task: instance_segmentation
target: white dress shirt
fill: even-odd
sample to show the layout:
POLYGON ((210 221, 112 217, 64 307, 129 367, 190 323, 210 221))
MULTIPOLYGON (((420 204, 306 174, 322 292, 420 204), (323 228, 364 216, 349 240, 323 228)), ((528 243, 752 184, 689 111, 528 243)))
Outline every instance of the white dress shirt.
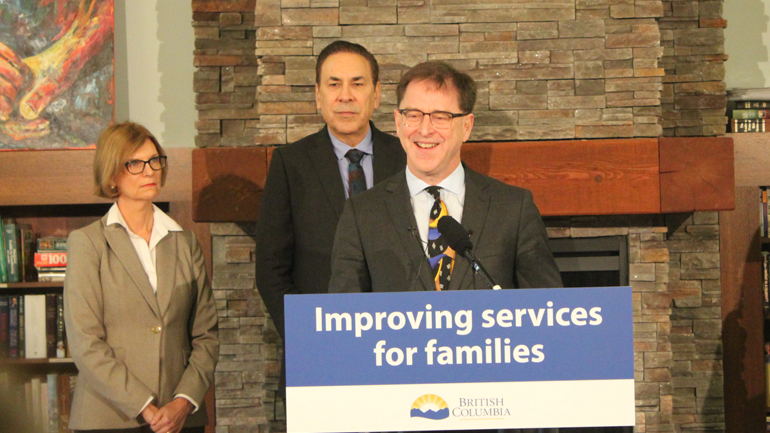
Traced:
MULTIPOLYGON (((426 256, 428 255, 427 250, 427 243, 430 219, 430 212, 435 200, 432 195, 424 190, 430 185, 416 177, 408 168, 405 170, 407 184, 410 194, 411 202, 420 237, 426 256)), ((466 188, 465 183, 464 169, 461 163, 457 168, 446 178, 437 185, 441 187, 440 196, 446 207, 449 215, 459 222, 462 222, 463 208, 466 188)))
POLYGON ((125 228, 134 247, 151 284, 153 291, 157 292, 157 275, 156 266, 157 260, 156 245, 171 231, 184 231, 175 221, 154 205, 153 224, 149 245, 145 239, 131 231, 122 215, 116 202, 109 210, 107 220, 107 225, 118 224, 125 228))

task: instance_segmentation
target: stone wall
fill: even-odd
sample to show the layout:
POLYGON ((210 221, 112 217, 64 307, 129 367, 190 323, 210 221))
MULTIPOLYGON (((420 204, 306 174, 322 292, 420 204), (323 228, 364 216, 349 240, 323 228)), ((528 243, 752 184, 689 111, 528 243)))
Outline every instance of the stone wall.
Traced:
POLYGON ((665 71, 662 101, 662 124, 665 136, 711 136, 724 134, 727 120, 725 116, 726 99, 724 78, 725 74, 724 61, 728 59, 724 49, 724 29, 728 23, 722 17, 723 0, 682 1, 678 0, 664 0, 664 17, 659 20, 661 43, 665 53, 659 64, 665 71))
POLYGON ((192 0, 195 43, 194 63, 197 68, 193 83, 198 120, 195 125, 197 132, 196 147, 241 146, 253 145, 259 118, 256 94, 259 82, 257 60, 254 51, 256 40, 255 15, 255 0, 192 0))
POLYGON ((716 432, 725 430, 724 393, 724 381, 722 363, 722 331, 719 226, 719 212, 697 212, 693 214, 666 215, 666 223, 669 229, 665 244, 669 251, 668 291, 671 301, 671 326, 669 339, 672 353, 671 368, 673 392, 673 421, 679 432, 716 432))
POLYGON ((675 431, 680 432, 724 432, 724 415, 721 331, 721 303, 718 212, 697 212, 693 214, 641 216, 551 218, 546 220, 550 237, 590 237, 628 235, 629 279, 633 290, 635 369, 637 417, 635 432, 675 431))
POLYGON ((220 341, 220 359, 215 373, 216 433, 253 433, 286 432, 285 411, 282 402, 276 400, 280 369, 280 337, 267 313, 259 294, 255 289, 253 253, 255 248, 253 224, 241 225, 225 223, 211 225, 213 269, 212 286, 219 315, 220 341))
MULTIPOLYGON (((329 42, 341 38, 361 43, 375 53, 381 65, 383 101, 373 120, 384 130, 393 131, 394 86, 404 71, 415 64, 428 59, 445 60, 470 73, 478 82, 480 90, 473 140, 518 140, 613 137, 718 135, 724 132, 724 63, 722 1, 564 0, 533 2, 512 0, 192 0, 196 44, 194 88, 199 113, 197 147, 283 145, 319 129, 324 121, 316 112, 313 91, 315 55, 329 42)), ((725 431, 722 392, 719 247, 716 212, 682 215, 549 219, 551 236, 603 236, 619 233, 628 236, 635 315, 637 403, 637 432, 668 431, 725 431)), ((279 337, 254 287, 253 226, 223 223, 211 225, 214 263, 213 282, 220 318, 222 349, 216 376, 217 433, 285 431, 284 407, 275 397, 280 366, 279 337)))
POLYGON ((298 139, 322 127, 323 121, 316 113, 314 98, 314 56, 335 39, 344 39, 365 45, 377 58, 382 70, 383 101, 373 120, 382 130, 393 131, 394 88, 402 73, 422 60, 444 60, 469 73, 479 85, 479 97, 475 110, 477 122, 470 140, 516 140, 659 136, 660 99, 662 70, 657 65, 661 54, 659 29, 655 18, 664 15, 661 1, 593 1, 557 0, 546 2, 490 0, 467 6, 456 0, 373 0, 283 1, 257 0, 257 46, 262 84, 258 95, 260 124, 255 144, 284 144, 298 139))
POLYGON ((329 42, 341 38, 361 43, 375 53, 382 66, 383 103, 373 119, 385 130, 392 131, 393 88, 404 69, 428 59, 446 60, 471 73, 480 85, 477 125, 471 140, 514 140, 658 136, 707 136, 725 133, 724 46, 722 0, 681 1, 587 0, 559 0, 528 3, 521 0, 485 0, 464 5, 458 0, 192 0, 196 44, 194 85, 198 115, 196 145, 201 147, 287 144, 319 128, 323 123, 315 109, 313 93, 313 57, 329 42))
MULTIPOLYGON (((723 379, 721 357, 721 328, 718 212, 700 212, 693 214, 638 216, 547 218, 549 237, 573 237, 628 236, 629 279, 633 290, 636 398, 637 412, 635 432, 677 431, 682 432, 724 432, 723 379)), ((212 224, 214 267, 213 286, 220 316, 221 359, 216 372, 217 433, 285 432, 285 414, 283 404, 275 399, 279 370, 279 337, 254 287, 253 225, 212 224)))

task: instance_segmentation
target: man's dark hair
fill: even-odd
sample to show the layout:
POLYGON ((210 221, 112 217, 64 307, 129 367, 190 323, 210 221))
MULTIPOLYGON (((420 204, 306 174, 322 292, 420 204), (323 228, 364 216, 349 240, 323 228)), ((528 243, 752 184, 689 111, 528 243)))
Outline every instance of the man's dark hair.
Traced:
POLYGON ((446 88, 448 90, 456 89, 459 95, 459 104, 460 108, 463 113, 472 113, 475 104, 477 93, 475 81, 467 74, 456 69, 447 63, 439 61, 429 61, 416 65, 404 74, 398 84, 397 89, 397 103, 399 107, 408 86, 411 82, 427 81, 436 85, 438 89, 446 88))
POLYGON ((340 53, 350 53, 360 55, 366 59, 370 66, 373 82, 376 86, 379 80, 379 67, 377 61, 373 55, 365 48, 362 45, 341 40, 338 40, 325 47, 321 52, 318 57, 316 65, 316 84, 320 84, 321 72, 323 64, 329 56, 340 53))

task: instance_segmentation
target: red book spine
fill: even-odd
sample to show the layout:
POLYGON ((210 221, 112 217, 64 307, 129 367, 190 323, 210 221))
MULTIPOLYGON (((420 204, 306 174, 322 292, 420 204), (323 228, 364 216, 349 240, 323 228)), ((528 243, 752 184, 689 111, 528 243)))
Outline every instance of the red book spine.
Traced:
POLYGON ((62 267, 66 266, 67 262, 67 252, 42 252, 44 253, 36 252, 34 258, 34 265, 37 267, 62 267))

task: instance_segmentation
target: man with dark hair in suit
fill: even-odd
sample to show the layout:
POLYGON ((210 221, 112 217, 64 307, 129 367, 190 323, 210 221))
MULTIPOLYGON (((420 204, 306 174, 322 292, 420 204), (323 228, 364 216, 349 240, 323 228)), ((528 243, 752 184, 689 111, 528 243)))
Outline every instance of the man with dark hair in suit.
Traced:
POLYGON ((403 76, 397 88, 398 109, 394 112, 399 140, 407 155, 406 169, 367 192, 346 202, 336 234, 333 252, 330 292, 361 292, 482 289, 489 288, 481 277, 475 275, 467 260, 456 256, 437 229, 438 220, 448 214, 470 230, 475 254, 495 281, 504 288, 545 288, 561 286, 560 274, 550 251, 544 225, 529 190, 510 186, 476 172, 461 163, 460 151, 463 143, 469 139, 474 122, 473 108, 476 97, 476 86, 471 77, 442 62, 426 62, 414 67, 403 76))
MULTIPOLYGON (((369 120, 380 101, 379 69, 376 59, 362 45, 336 40, 322 51, 317 59, 315 92, 317 105, 327 125, 321 130, 287 146, 276 148, 273 154, 262 198, 256 229, 256 281, 257 287, 280 335, 284 337, 284 294, 326 293, 328 289, 334 233, 346 199, 393 175, 405 165, 405 156, 397 138, 377 130, 369 120)), ((279 393, 285 396, 285 377, 282 369, 279 393)))

